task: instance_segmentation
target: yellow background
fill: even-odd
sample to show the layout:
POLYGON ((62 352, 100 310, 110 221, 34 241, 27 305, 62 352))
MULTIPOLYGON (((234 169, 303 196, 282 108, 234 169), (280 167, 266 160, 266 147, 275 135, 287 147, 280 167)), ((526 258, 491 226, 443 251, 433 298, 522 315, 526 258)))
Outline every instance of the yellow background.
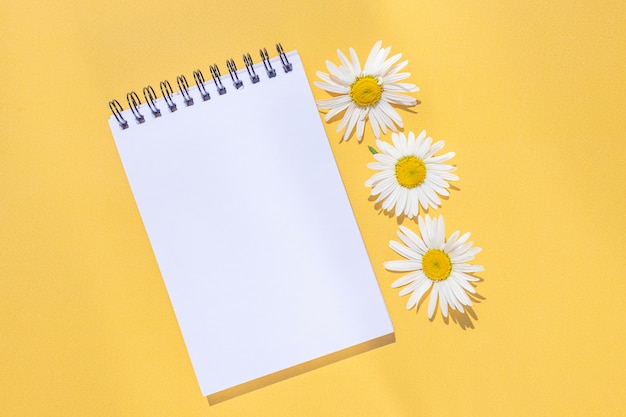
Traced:
MULTIPOLYGON (((0 6, 0 414, 8 416, 523 416, 626 416, 626 240, 624 166, 626 151, 626 2, 620 1, 433 2, 419 1, 267 1, 263 2, 193 1, 58 1, 10 0, 0 6), (335 122, 326 126, 396 330, 398 342, 210 407, 200 394, 163 285, 131 195, 107 124, 109 99, 124 101, 126 92, 202 68, 249 51, 281 41, 287 50, 299 49, 311 83, 327 58, 338 63, 335 51, 353 46, 363 59, 378 38, 408 59, 412 81, 422 89, 413 95, 422 102, 411 112, 402 112, 407 132, 425 129, 433 138, 446 140, 446 151, 455 151, 460 181, 439 212, 445 216, 447 231, 471 231, 475 244, 483 249, 475 261, 486 268, 477 287, 482 298, 468 314, 445 322, 439 314, 429 322, 423 304, 417 312, 404 310, 405 301, 390 284, 397 276, 383 269, 382 262, 397 258, 387 243, 396 236, 397 220, 376 210, 363 183, 373 172, 364 166, 373 159, 366 146, 375 144, 369 129, 362 144, 353 139, 340 144, 335 122)), ((324 91, 313 89, 317 99, 328 97, 324 91)))

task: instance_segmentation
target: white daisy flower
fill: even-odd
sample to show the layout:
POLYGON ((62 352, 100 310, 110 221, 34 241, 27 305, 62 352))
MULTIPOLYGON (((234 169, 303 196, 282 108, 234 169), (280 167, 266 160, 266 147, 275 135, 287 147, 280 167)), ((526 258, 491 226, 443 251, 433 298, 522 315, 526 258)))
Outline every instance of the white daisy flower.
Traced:
POLYGON ((427 214, 425 218, 419 217, 418 222, 421 237, 406 227, 401 226, 397 234, 402 242, 390 241, 390 246, 393 250, 406 259, 385 262, 384 267, 391 271, 406 272, 411 272, 392 283, 392 288, 405 287, 400 291, 399 296, 411 294, 406 306, 407 310, 417 305, 428 290, 432 287, 428 309, 428 317, 432 319, 438 299, 441 311, 444 317, 448 317, 448 307, 464 313, 464 306, 471 306, 472 302, 467 293, 476 293, 470 282, 480 280, 471 273, 483 271, 483 267, 478 265, 471 265, 464 262, 473 260, 475 255, 482 250, 477 247, 472 248, 472 242, 467 242, 470 232, 459 237, 460 231, 455 231, 446 242, 445 237, 444 221, 442 216, 432 219, 427 214))
POLYGON ((438 195, 449 196, 447 189, 449 185, 448 181, 455 181, 459 179, 456 175, 451 173, 456 167, 441 163, 454 157, 455 153, 451 152, 438 156, 433 155, 444 147, 444 140, 432 144, 432 137, 426 137, 426 132, 422 131, 416 139, 413 132, 408 132, 408 138, 402 133, 392 134, 393 146, 385 142, 378 140, 376 142, 380 152, 373 155, 377 162, 367 164, 368 168, 381 171, 375 174, 365 182, 365 186, 372 187, 371 196, 378 196, 376 203, 383 201, 382 207, 386 211, 391 211, 395 205, 395 215, 399 216, 402 212, 411 219, 418 215, 419 205, 426 211, 429 207, 438 208, 442 203, 438 195))
POLYGON ((325 118, 326 122, 336 115, 345 110, 345 114, 337 129, 338 133, 345 126, 345 130, 342 140, 348 140, 355 127, 358 141, 362 141, 365 123, 368 117, 376 139, 380 137, 380 132, 387 133, 387 127, 393 131, 397 131, 396 126, 403 127, 402 119, 392 105, 413 106, 417 104, 417 99, 401 94, 420 91, 414 84, 397 82, 409 77, 410 73, 399 73, 409 61, 398 62, 402 55, 397 54, 387 59, 392 47, 381 49, 382 42, 378 41, 372 49, 362 69, 354 49, 350 48, 350 61, 339 49, 337 52, 342 65, 338 66, 327 60, 326 65, 330 74, 318 71, 317 75, 323 82, 313 82, 316 86, 334 95, 331 99, 317 101, 318 107, 330 110, 325 118))

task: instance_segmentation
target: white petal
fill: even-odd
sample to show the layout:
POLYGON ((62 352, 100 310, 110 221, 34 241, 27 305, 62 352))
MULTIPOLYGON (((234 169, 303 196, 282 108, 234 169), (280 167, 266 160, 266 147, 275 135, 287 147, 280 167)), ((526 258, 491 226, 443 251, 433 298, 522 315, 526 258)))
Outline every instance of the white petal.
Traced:
MULTIPOLYGON (((402 57, 402 53, 398 53, 385 61, 380 71, 381 74, 391 73, 392 74, 396 72, 395 67, 393 69, 392 66, 402 57)), ((399 70, 405 66, 408 62, 409 61, 405 61, 400 64, 396 65, 396 67, 401 67, 397 70, 399 70)))
POLYGON ((443 251, 449 254, 450 250, 453 248, 457 238, 460 232, 458 230, 454 232, 453 232, 448 239, 443 249, 443 251))
POLYGON ((418 189, 414 188, 409 191, 408 200, 408 204, 410 207, 409 211, 410 213, 407 217, 412 218, 418 215, 419 209, 419 196, 418 189))
POLYGON ((351 101, 350 97, 347 95, 340 95, 338 96, 322 100, 320 100, 317 102, 325 105, 322 107, 333 109, 336 107, 344 105, 348 105, 352 102, 351 101))
POLYGON ((383 202, 382 207, 385 211, 391 211, 391 210, 394 206, 399 196, 400 191, 398 186, 394 187, 386 198, 383 202))
MULTIPOLYGON (((386 83, 383 90, 392 92, 405 93, 416 92, 420 91, 419 87, 413 84, 409 83, 400 83, 394 82, 396 83, 386 83)), ((408 74, 407 72, 402 74, 408 74)))
POLYGON ((417 147, 415 155, 421 158, 422 159, 424 159, 426 154, 427 154, 431 144, 432 139, 429 137, 425 137, 427 138, 421 138, 417 147))
POLYGON ((419 276, 416 272, 412 272, 414 273, 407 274, 403 276, 394 282, 391 286, 392 288, 396 288, 404 286, 411 283, 415 281, 419 276))
MULTIPOLYGON (((404 68, 405 68, 408 63, 408 60, 405 60, 392 67, 390 65, 386 65, 385 67, 385 71, 387 75, 391 75, 396 73, 400 71, 404 68)), ((398 59, 394 60, 391 64, 395 63, 401 56, 401 54, 399 54, 398 59)), ((388 61, 391 61, 391 57, 390 60, 388 61)))
POLYGON ((382 41, 378 40, 375 44, 371 50, 366 61, 363 71, 366 74, 372 74, 374 71, 375 60, 377 55, 380 50, 382 43, 382 41))
POLYGON ((462 310, 462 305, 457 298, 455 293, 453 289, 456 286, 453 281, 447 280, 442 283, 445 290, 446 298, 450 307, 457 310, 462 310))
MULTIPOLYGON (((372 187, 385 180, 390 181, 395 181, 395 176, 393 172, 387 171, 382 171, 375 174, 369 179, 365 182, 365 186, 370 187, 372 187)), ((375 165, 373 164, 368 164, 368 167, 372 168, 371 167, 370 165, 375 165)))
MULTIPOLYGON (((449 286, 451 290, 460 304, 462 305, 471 306, 472 304, 471 300, 467 294, 463 289, 462 287, 456 284, 456 281, 454 284, 449 286)), ((462 306, 458 309, 462 311, 463 307, 462 306)))
POLYGON ((406 212, 407 199, 408 195, 408 190, 404 187, 398 187, 398 198, 396 202, 396 206, 395 213, 396 217, 398 217, 404 212, 406 212))
POLYGON ((342 51, 338 49, 337 52, 339 58, 341 63, 344 68, 348 68, 352 69, 352 65, 348 58, 346 56, 342 51))
POLYGON ((339 72, 339 67, 331 61, 330 60, 326 60, 325 63, 330 75, 337 75, 340 71, 339 72))
POLYGON ((407 78, 412 74, 406 72, 405 73, 401 73, 389 74, 382 77, 383 83, 384 88, 387 89, 392 88, 400 83, 397 83, 397 82, 407 78))
POLYGON ((417 100, 415 98, 391 92, 385 91, 382 95, 382 99, 389 103, 404 106, 414 106, 417 104, 417 100))
POLYGON ((445 154, 434 157, 428 156, 424 158, 427 159, 429 163, 440 163, 448 160, 454 157, 455 156, 455 152, 450 152, 445 154))
POLYGON ((476 277, 477 276, 467 274, 460 272, 458 274, 463 276, 463 280, 464 279, 469 282, 475 282, 480 281, 480 278, 476 277))
POLYGON ((429 319, 432 318, 434 313, 437 301, 438 295, 438 289, 437 285, 433 285, 428 308, 428 315, 429 319))
POLYGON ((418 220, 421 234, 423 240, 425 244, 428 248, 434 248, 433 239, 432 222, 428 214, 423 218, 420 217, 418 220))
POLYGON ((437 249, 442 249, 445 245, 445 226, 443 216, 439 215, 436 222, 437 232, 436 241, 435 239, 437 249))
POLYGON ((457 240, 456 244, 459 245, 463 244, 464 243, 468 240, 471 235, 471 233, 470 232, 466 232, 459 238, 457 240))
POLYGON ((330 78, 329 74, 325 73, 321 71, 316 71, 316 75, 321 79, 326 82, 330 82, 330 78))
POLYGON ((349 100, 343 103, 342 102, 341 100, 337 100, 337 103, 341 103, 335 106, 326 114, 325 119, 327 122, 333 118, 336 115, 342 112, 348 108, 350 104, 350 100, 348 99, 349 100))
POLYGON ((462 263, 464 264, 455 264, 454 267, 455 270, 461 272, 468 273, 481 272, 485 269, 483 267, 479 265, 468 264, 462 263))
POLYGON ((448 317, 448 302, 447 287, 443 282, 439 282, 434 284, 434 287, 438 289, 440 309, 441 309, 443 317, 448 317))
POLYGON ((320 82, 318 81, 314 81, 314 85, 326 91, 331 93, 344 94, 348 94, 349 92, 349 88, 338 84, 320 82))
POLYGON ((376 184, 375 185, 371 192, 371 195, 376 195, 381 194, 385 196, 389 195, 395 191, 399 188, 394 176, 389 178, 385 178, 376 184))
POLYGON ((363 138, 365 122, 365 117, 360 117, 358 118, 356 126, 356 133, 357 139, 360 143, 361 142, 363 138))
POLYGON ((352 62, 352 68, 355 74, 357 75, 361 73, 361 66, 357 55, 353 48, 350 48, 350 54, 352 62))
MULTIPOLYGON (((383 101, 379 101, 379 102, 376 106, 376 108, 380 110, 387 116, 395 122, 399 127, 403 127, 402 120, 402 119, 395 109, 388 103, 383 101)), ((393 126, 388 126, 391 127, 393 126)))
POLYGON ((441 191, 437 190, 438 193, 445 196, 449 196, 449 192, 445 189, 449 187, 449 185, 445 180, 441 179, 436 171, 434 172, 429 169, 428 165, 426 165, 427 175, 424 182, 429 184, 429 185, 440 189, 441 191))
POLYGON ((421 299, 431 286, 432 285, 432 281, 426 278, 416 281, 417 285, 411 296, 407 302, 406 308, 409 309, 418 304, 421 299))
MULTIPOLYGON (((377 143, 378 146, 381 151, 395 159, 394 160, 393 162, 393 166, 394 168, 398 160, 404 156, 396 147, 386 142, 378 140, 377 143)), ((393 139, 393 135, 392 133, 392 137, 393 139)))
POLYGON ((394 155, 390 155, 384 152, 384 148, 389 145, 377 139, 377 145, 380 144, 379 148, 381 151, 373 156, 382 164, 385 164, 387 169, 395 171, 395 166, 398 160, 394 155))
POLYGON ((461 263, 461 261, 458 261, 457 258, 465 254, 467 251, 471 246, 473 242, 469 242, 462 244, 458 244, 458 240, 457 242, 454 246, 448 253, 448 254, 453 262, 457 263, 461 263))
POLYGON ((426 153, 425 154, 425 158, 429 158, 434 154, 443 148, 445 144, 445 141, 441 140, 434 143, 430 146, 430 151, 426 153))
POLYGON ((404 257, 410 260, 411 259, 415 259, 415 254, 413 250, 403 245, 396 241, 390 241, 389 245, 395 252, 404 257))
POLYGON ((437 193, 434 193, 432 189, 426 186, 426 187, 422 185, 420 189, 424 194, 427 198, 429 202, 429 205, 434 208, 438 208, 441 204, 440 200, 436 194, 437 193))
MULTIPOLYGON (((416 251, 420 255, 425 253, 428 249, 422 239, 414 232, 405 226, 401 225, 397 234, 400 239, 409 247, 416 251)), ((421 256, 418 260, 421 262, 421 256)))
POLYGON ((347 141, 349 138, 353 130, 360 115, 360 109, 355 106, 351 104, 348 108, 345 115, 337 130, 338 132, 345 124, 346 126, 342 140, 347 141))
POLYGON ((475 293, 476 291, 474 287, 461 275, 454 272, 453 272, 448 279, 452 279, 452 280, 466 291, 471 293, 475 293))
POLYGON ((462 263, 473 260, 477 252, 473 249, 481 249, 479 248, 472 248, 467 251, 463 254, 457 255, 454 256, 454 259, 451 255, 451 260, 455 263, 462 263))
MULTIPOLYGON (((419 283, 415 278, 411 283, 400 290, 398 294, 399 296, 403 296, 412 292, 416 289, 419 283)), ((411 274, 416 276, 418 274, 411 274)))
POLYGON ((377 106, 372 108, 370 112, 371 113, 376 113, 376 116, 380 123, 382 131, 386 133, 386 128, 390 128, 391 130, 395 132, 396 131, 394 123, 392 119, 381 109, 377 106))
POLYGON ((394 147, 398 150, 400 155, 404 156, 406 155, 407 141, 405 136, 401 131, 400 133, 396 133, 392 134, 392 140, 394 147))
MULTIPOLYGON (((407 274, 399 279, 392 283, 391 287, 393 288, 397 288, 405 286, 405 285, 414 283, 415 281, 413 274, 407 274)), ((404 294, 400 294, 398 295, 402 295, 404 294)))
POLYGON ((407 146, 408 152, 410 152, 412 153, 415 147, 416 139, 414 133, 411 131, 410 130, 406 136, 407 138, 407 146))
POLYGON ((379 139, 380 137, 380 129, 378 121, 376 117, 376 113, 374 112, 370 112, 369 115, 369 119, 372 130, 376 138, 379 139))
POLYGON ((393 261, 389 261, 384 263, 385 268, 391 271, 402 272, 414 271, 421 269, 421 262, 417 262, 413 260, 395 260, 393 261))

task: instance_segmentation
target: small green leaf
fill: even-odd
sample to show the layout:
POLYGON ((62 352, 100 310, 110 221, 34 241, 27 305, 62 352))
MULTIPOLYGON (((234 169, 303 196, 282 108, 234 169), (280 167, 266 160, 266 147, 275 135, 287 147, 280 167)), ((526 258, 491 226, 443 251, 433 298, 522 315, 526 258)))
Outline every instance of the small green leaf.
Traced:
POLYGON ((372 154, 377 154, 378 152, 374 147, 370 146, 368 146, 368 148, 372 154))

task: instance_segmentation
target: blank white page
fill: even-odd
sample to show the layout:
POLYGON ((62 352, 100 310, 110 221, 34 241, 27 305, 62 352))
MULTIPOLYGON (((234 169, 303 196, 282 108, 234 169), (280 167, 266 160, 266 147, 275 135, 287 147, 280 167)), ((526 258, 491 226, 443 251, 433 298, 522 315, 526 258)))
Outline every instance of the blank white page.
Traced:
POLYGON ((236 90, 229 75, 221 76, 228 93, 218 96, 212 80, 205 83, 212 99, 203 102, 195 85, 188 89, 195 103, 187 108, 179 92, 171 95, 179 110, 170 112, 162 98, 155 102, 163 116, 154 119, 145 103, 138 108, 147 121, 138 125, 129 109, 121 113, 130 125, 123 131, 112 116, 109 123, 138 208, 168 292, 203 395, 210 396, 281 372, 358 345, 374 347, 393 341, 393 329, 303 69, 299 55, 294 51, 286 54, 294 69, 286 74, 277 57, 270 60, 278 75, 269 79, 262 64, 253 66, 261 80, 253 85, 245 69, 237 71, 245 86, 236 90))

